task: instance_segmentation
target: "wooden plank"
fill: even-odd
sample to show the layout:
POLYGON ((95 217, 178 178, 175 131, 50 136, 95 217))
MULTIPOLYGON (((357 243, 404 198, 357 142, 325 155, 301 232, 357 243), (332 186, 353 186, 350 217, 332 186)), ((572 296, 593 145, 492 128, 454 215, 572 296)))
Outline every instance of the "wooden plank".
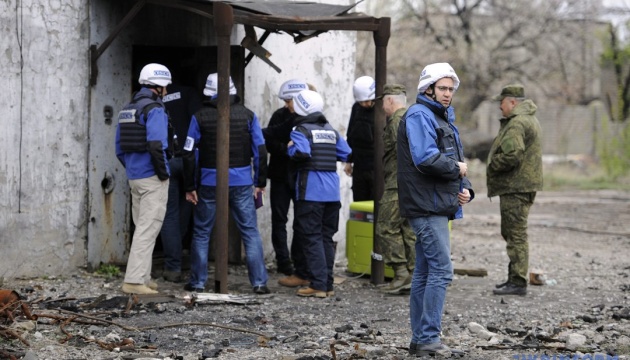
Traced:
POLYGON ((460 268, 455 267, 457 268, 454 268, 454 274, 459 275, 463 275, 479 277, 484 277, 488 275, 487 269, 483 268, 464 268, 458 267, 460 268))

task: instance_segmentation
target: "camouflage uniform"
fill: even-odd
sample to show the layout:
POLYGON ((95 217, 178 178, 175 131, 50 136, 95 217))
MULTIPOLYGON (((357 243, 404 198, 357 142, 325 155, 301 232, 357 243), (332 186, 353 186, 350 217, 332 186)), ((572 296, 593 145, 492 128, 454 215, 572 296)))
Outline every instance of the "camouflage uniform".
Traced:
POLYGON ((385 264, 394 268, 405 264, 408 271, 412 272, 415 266, 415 244, 416 236, 408 224, 407 219, 400 216, 398 200, 397 171, 397 146, 396 142, 398 129, 401 118, 406 109, 402 108, 395 111, 393 115, 389 118, 383 133, 384 149, 383 163, 384 183, 384 192, 380 201, 376 226, 376 235, 380 242, 385 264))
MULTIPOLYGON (((537 191, 542 190, 542 162, 541 127, 535 115, 537 107, 531 100, 524 100, 516 105, 509 116, 501 119, 501 126, 499 132, 492 145, 487 162, 487 184, 489 197, 500 196, 501 234, 507 244, 507 252, 510 262, 508 269, 508 282, 518 286, 526 286, 528 271, 528 253, 527 220, 530 208, 534 201, 537 191)), ((524 93, 521 86, 520 91, 524 93)))

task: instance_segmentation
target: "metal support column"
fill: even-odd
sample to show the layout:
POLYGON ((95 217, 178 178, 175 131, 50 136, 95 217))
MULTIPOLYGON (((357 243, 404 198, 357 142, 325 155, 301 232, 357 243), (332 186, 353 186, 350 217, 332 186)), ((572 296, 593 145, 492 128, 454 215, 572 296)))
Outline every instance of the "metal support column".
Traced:
MULTIPOLYGON (((382 163, 384 149, 383 138, 383 131, 386 121, 386 116, 382 108, 382 100, 377 100, 375 106, 374 131, 374 145, 375 149, 374 154, 374 218, 373 252, 376 256, 372 256, 371 263, 371 283, 378 285, 384 283, 384 262, 382 258, 382 248, 379 240, 376 236, 376 226, 378 219, 378 215, 379 201, 384 193, 383 161, 382 163)), ((373 33, 375 45, 375 71, 376 93, 377 97, 381 95, 387 78, 387 47, 390 36, 391 18, 381 18, 379 22, 379 29, 373 33)))
POLYGON ((215 280, 214 293, 227 293, 228 256, 229 186, 228 180, 229 162, 229 141, 230 115, 229 92, 230 62, 230 38, 233 26, 233 7, 217 1, 214 5, 214 23, 217 39, 218 89, 218 112, 219 118, 217 126, 217 147, 216 151, 217 171, 215 233, 216 237, 215 272, 215 280))

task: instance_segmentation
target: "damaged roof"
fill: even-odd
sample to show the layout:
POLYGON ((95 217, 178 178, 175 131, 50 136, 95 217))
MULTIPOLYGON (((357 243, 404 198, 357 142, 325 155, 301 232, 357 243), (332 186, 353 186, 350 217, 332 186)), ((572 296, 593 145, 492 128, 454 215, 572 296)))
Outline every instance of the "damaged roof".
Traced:
POLYGON ((239 24, 255 26, 270 31, 284 31, 288 33, 299 33, 305 30, 317 30, 321 31, 340 30, 374 31, 378 29, 379 22, 377 18, 360 13, 350 13, 349 11, 362 1, 349 5, 337 5, 308 2, 273 1, 262 1, 258 0, 242 1, 192 0, 147 0, 147 3, 170 7, 185 9, 203 16, 213 18, 213 3, 223 3, 232 7, 234 12, 234 22, 239 24))
MULTIPOLYGON (((222 1, 236 9, 253 14, 256 13, 266 15, 297 17, 303 17, 306 15, 310 17, 317 17, 336 16, 344 14, 358 4, 346 5, 348 6, 315 3, 311 2, 266 1, 222 1)), ((208 0, 197 0, 194 2, 208 2, 208 0)))

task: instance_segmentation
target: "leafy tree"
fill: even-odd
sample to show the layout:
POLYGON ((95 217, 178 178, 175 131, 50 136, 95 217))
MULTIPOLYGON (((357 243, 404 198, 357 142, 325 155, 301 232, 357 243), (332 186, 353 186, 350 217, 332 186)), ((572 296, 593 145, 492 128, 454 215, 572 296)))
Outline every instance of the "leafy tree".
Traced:
POLYGON ((625 45, 621 43, 618 29, 611 24, 608 26, 607 39, 607 44, 601 56, 603 66, 612 68, 614 74, 615 84, 615 88, 610 91, 604 91, 604 101, 609 111, 610 116, 613 121, 626 121, 630 115, 630 67, 628 66, 630 59, 630 44, 626 43, 625 45))

